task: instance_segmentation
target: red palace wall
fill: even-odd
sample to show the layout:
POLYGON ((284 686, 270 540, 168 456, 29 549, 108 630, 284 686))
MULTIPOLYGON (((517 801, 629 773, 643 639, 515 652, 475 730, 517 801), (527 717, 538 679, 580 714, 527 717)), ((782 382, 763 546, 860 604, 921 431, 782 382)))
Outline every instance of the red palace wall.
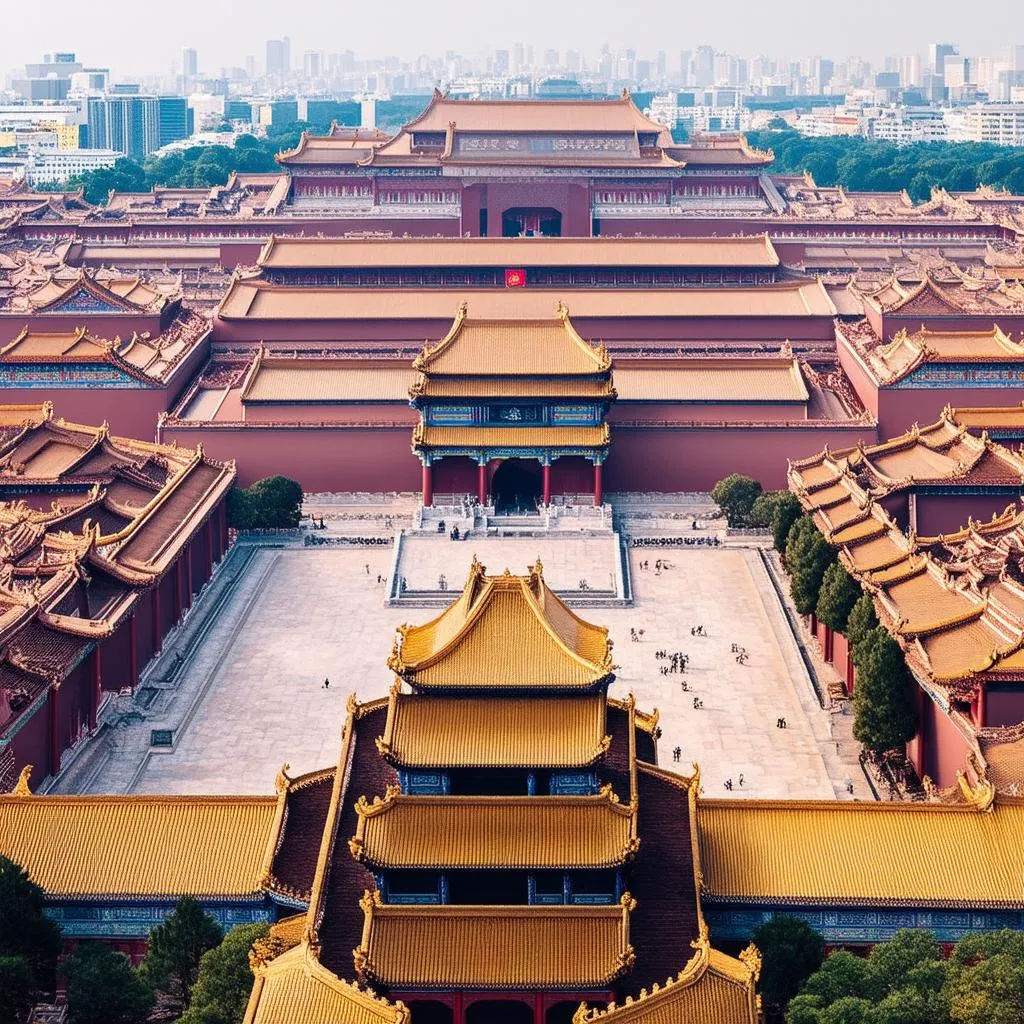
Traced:
POLYGON ((46 389, 4 388, 3 401, 10 404, 37 404, 46 399, 54 400, 55 415, 76 423, 94 425, 107 421, 113 434, 148 441, 153 441, 158 415, 173 406, 174 400, 165 389, 130 390, 126 389, 46 389))
POLYGON ((164 443, 176 442, 189 448, 201 443, 209 457, 219 460, 236 459, 239 485, 244 487, 268 475, 284 473, 298 481, 307 492, 332 491, 419 491, 421 483, 420 463, 411 453, 411 429, 405 426, 360 428, 327 426, 319 428, 288 427, 272 428, 250 426, 228 427, 199 427, 175 424, 164 428, 160 437, 164 443))
MULTIPOLYGON (((760 479, 765 488, 784 489, 787 459, 805 457, 817 453, 827 444, 834 449, 855 445, 860 437, 867 445, 878 440, 873 427, 821 427, 808 420, 806 425, 639 428, 613 427, 613 440, 604 475, 604 491, 677 491, 708 490, 727 472, 747 473, 760 479)), ((214 459, 236 459, 240 487, 264 477, 282 472, 298 480, 306 491, 420 491, 420 462, 410 453, 411 430, 405 426, 392 427, 202 426, 176 423, 163 427, 160 440, 190 447, 202 443, 207 454, 214 459)), ((593 488, 592 469, 585 459, 569 476, 573 460, 557 460, 552 471, 552 493, 587 493, 593 488)), ((436 493, 476 492, 476 474, 447 460, 437 469, 433 487, 436 493)))
POLYGON ((867 445, 877 442, 874 427, 832 427, 812 426, 813 420, 808 426, 748 427, 614 428, 611 452, 605 467, 604 484, 606 491, 679 491, 710 490, 718 480, 729 473, 736 472, 754 476, 767 489, 782 489, 786 487, 787 460, 808 457, 821 451, 826 444, 833 449, 854 446, 861 437, 867 445))
POLYGON ((521 183, 490 182, 466 185, 463 189, 462 234, 480 235, 479 211, 484 207, 487 211, 487 237, 501 237, 503 215, 506 210, 517 208, 553 208, 561 213, 561 232, 562 236, 587 237, 591 235, 590 198, 588 186, 566 182, 541 182, 533 181, 521 183))
POLYGON ((41 704, 32 716, 21 720, 21 725, 11 741, 11 747, 16 767, 30 764, 34 766, 33 776, 37 781, 51 774, 50 770, 48 704, 49 699, 48 692, 43 695, 41 704))
POLYGON ((1014 501, 1013 495, 969 495, 945 494, 941 495, 919 495, 915 497, 916 515, 913 525, 918 536, 936 536, 940 534, 955 532, 967 524, 968 518, 989 520, 993 514, 1000 514, 1014 501))
POLYGON ((907 755, 921 775, 928 774, 939 787, 946 787, 956 785, 956 771, 963 768, 970 748, 968 742, 944 712, 921 689, 920 694, 920 718, 919 735, 907 747, 907 755), (922 742, 924 747, 922 758, 920 751, 922 742))
POLYGON ((1024 722, 1024 684, 988 685, 985 695, 985 727, 1014 726, 1024 722))
POLYGON ((609 423, 648 423, 656 426, 663 422, 687 423, 692 422, 715 423, 725 421, 740 424, 756 421, 790 422, 806 418, 806 405, 802 403, 757 404, 753 403, 669 404, 624 401, 620 399, 612 407, 607 418, 609 423))
POLYGON ((954 407, 994 407, 1018 404, 1024 397, 1024 388, 1005 386, 995 388, 987 388, 879 389, 877 402, 880 437, 893 437, 903 433, 915 422, 922 426, 937 421, 947 403, 954 407))

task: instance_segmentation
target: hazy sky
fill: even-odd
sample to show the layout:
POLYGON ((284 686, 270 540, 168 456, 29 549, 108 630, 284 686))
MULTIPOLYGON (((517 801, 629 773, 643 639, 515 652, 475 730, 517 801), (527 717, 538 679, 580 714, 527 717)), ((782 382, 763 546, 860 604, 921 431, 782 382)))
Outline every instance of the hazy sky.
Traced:
POLYGON ((290 35, 293 56, 308 48, 333 52, 351 49, 360 57, 395 55, 405 58, 452 49, 473 57, 522 39, 541 48, 576 49, 588 56, 606 42, 614 48, 632 46, 645 55, 665 48, 673 68, 679 50, 705 43, 739 54, 861 56, 874 60, 884 55, 922 52, 937 35, 951 36, 964 54, 995 53, 1010 42, 1024 44, 1024 4, 1019 0, 990 0, 971 9, 956 0, 863 0, 839 5, 761 0, 469 0, 172 0, 33 0, 0 0, 0 73, 58 50, 74 50, 85 63, 110 67, 115 74, 160 74, 179 61, 182 46, 194 46, 199 52, 200 72, 216 73, 223 66, 240 66, 251 53, 262 63, 266 38, 290 35))

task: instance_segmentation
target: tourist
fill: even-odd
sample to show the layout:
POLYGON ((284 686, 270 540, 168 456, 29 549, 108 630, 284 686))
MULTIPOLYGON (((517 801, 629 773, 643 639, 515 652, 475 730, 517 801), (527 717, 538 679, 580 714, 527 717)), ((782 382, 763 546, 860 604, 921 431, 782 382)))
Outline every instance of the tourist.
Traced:
POLYGON ((729 791, 733 791, 733 784, 731 778, 726 780, 724 784, 724 788, 729 791))
POLYGON ((368 562, 365 566, 365 571, 368 576, 370 573, 370 566, 368 562))
POLYGON ((738 783, 741 788, 744 786, 744 774, 740 773, 738 777, 738 783))
POLYGON ((329 689, 330 683, 329 678, 325 677, 324 684, 323 682, 323 686, 324 690, 329 689))
POLYGON ((673 758, 675 762, 679 762, 681 758, 682 751, 680 746, 676 746, 673 751, 673 758))

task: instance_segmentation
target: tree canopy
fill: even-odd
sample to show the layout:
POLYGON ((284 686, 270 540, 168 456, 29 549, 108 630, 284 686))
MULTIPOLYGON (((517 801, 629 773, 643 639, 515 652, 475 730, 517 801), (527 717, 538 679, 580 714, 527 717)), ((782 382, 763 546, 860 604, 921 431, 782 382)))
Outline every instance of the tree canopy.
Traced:
POLYGON ((197 980, 203 954, 219 944, 223 937, 222 929, 212 917, 205 913, 199 903, 191 897, 183 897, 177 901, 174 911, 150 932, 147 955, 140 969, 145 980, 183 1008, 188 1008, 192 988, 197 980))
POLYGON ((101 942, 82 942, 62 964, 62 969, 67 981, 67 995, 70 1024, 140 1024, 145 1021, 153 1004, 153 995, 147 984, 131 966, 127 958, 101 942))
POLYGON ((44 894, 42 888, 33 882, 26 871, 10 859, 0 856, 0 959, 23 962, 24 968, 15 963, 6 963, 6 975, 13 979, 24 978, 26 968, 31 978, 33 991, 51 991, 56 963, 61 946, 61 935, 59 926, 44 915, 44 894))
POLYGON ((733 473, 717 482, 711 493, 712 500, 721 507, 726 516, 728 525, 732 527, 748 525, 755 503, 763 491, 762 485, 751 477, 733 473))
POLYGON ((848 615, 844 632, 852 651, 860 642, 864 638, 879 625, 872 597, 867 594, 862 594, 855 603, 848 615))
POLYGON ((791 1000, 786 1011, 786 1024, 1015 1024, 1024 1019, 1024 935, 1007 930, 966 937, 957 944, 949 960, 944 959, 941 947, 930 932, 902 929, 891 941, 876 945, 865 959, 843 950, 832 954, 807 980, 800 993, 791 1000))
POLYGON ((303 490, 297 482, 280 475, 260 479, 245 489, 235 488, 230 492, 228 506, 229 524, 238 530, 292 528, 297 527, 300 521, 303 490))
POLYGON ((808 138, 791 129, 782 131, 771 130, 747 133, 748 140, 755 147, 773 150, 776 158, 770 170, 780 174, 800 174, 808 170, 820 186, 840 185, 852 191, 906 191, 918 202, 928 199, 934 186, 953 191, 971 191, 983 184, 1024 195, 1024 148, 984 143, 923 142, 905 145, 853 137, 808 138))
POLYGON ((883 627, 877 627, 862 637, 853 649, 853 659, 857 672, 857 684, 854 696, 854 737, 868 749, 879 754, 902 746, 914 736, 917 726, 917 715, 914 700, 914 685, 900 647, 883 627))
POLYGON ((201 959, 198 978, 192 989, 190 1006, 180 1019, 179 1024, 241 1024, 253 982, 248 956, 250 948, 255 941, 266 936, 270 928, 263 922, 249 925, 239 925, 229 931, 220 944, 204 953, 201 959))
POLYGON ((815 612, 825 572, 835 559, 835 555, 811 518, 805 514, 794 523, 788 535, 785 554, 785 564, 790 576, 790 591, 797 611, 804 616, 815 612))
POLYGON ((816 614, 821 621, 836 632, 842 632, 847 628, 848 618, 862 594, 861 587, 837 560, 827 568, 823 576, 816 607, 816 614))
POLYGON ((763 1001, 770 1015, 777 1018, 811 974, 820 968, 824 958, 824 939, 801 918, 782 915, 757 927, 751 938, 763 957, 759 986, 763 1001))

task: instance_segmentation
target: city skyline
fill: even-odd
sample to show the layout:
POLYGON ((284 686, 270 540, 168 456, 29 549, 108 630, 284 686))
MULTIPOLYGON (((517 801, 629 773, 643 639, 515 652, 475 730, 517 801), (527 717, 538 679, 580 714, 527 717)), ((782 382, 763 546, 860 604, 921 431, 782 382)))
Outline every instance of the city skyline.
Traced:
POLYGON ((869 0, 859 6, 856 18, 846 18, 841 31, 818 20, 808 25, 781 19, 767 6, 741 1, 734 17, 723 21, 715 11, 680 14, 662 0, 642 0, 632 5, 628 26, 618 27, 615 7, 607 0, 549 6, 534 0, 520 0, 514 16, 481 13, 480 8, 456 4, 449 18, 423 21, 415 4, 397 0, 386 23, 374 14, 353 18, 322 0, 306 0, 297 11, 255 0, 249 17, 240 22, 231 9, 200 4, 199 0, 179 0, 174 21, 146 34, 146 47, 139 49, 132 30, 139 25, 136 10, 125 0, 103 0, 103 19, 68 0, 53 0, 46 22, 20 24, 0 40, 0 67, 6 73, 47 53, 74 50, 87 65, 110 66, 116 74, 143 77, 163 75, 173 65, 180 68, 183 47, 198 50, 199 73, 214 75, 222 68, 243 66, 250 55, 262 63, 267 38, 290 36, 293 61, 308 49, 326 52, 354 51, 360 59, 369 60, 393 56, 406 60, 453 51, 469 58, 481 58, 494 49, 510 48, 518 41, 543 49, 576 50, 591 58, 606 44, 613 50, 633 48, 648 57, 665 50, 671 68, 681 51, 707 43, 720 51, 744 55, 860 57, 873 62, 890 55, 925 53, 928 43, 940 38, 957 43, 961 53, 997 54, 1017 37, 1011 27, 1024 24, 1017 5, 1008 0, 994 0, 985 19, 957 19, 951 3, 892 5, 869 0))

